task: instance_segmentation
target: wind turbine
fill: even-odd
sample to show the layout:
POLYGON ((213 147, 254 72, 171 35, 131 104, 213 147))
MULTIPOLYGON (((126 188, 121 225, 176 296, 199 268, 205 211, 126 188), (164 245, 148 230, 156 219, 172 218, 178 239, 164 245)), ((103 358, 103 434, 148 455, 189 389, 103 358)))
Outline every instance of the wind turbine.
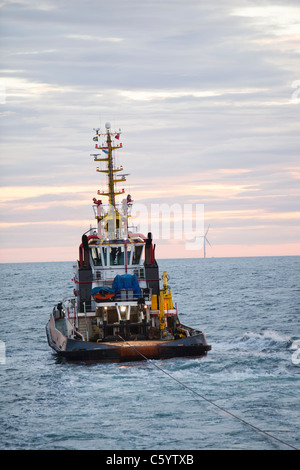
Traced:
POLYGON ((206 258, 206 241, 211 247, 211 245, 208 239, 207 240, 207 235, 210 225, 209 225, 204 236, 203 235, 204 241, 204 258, 206 258))

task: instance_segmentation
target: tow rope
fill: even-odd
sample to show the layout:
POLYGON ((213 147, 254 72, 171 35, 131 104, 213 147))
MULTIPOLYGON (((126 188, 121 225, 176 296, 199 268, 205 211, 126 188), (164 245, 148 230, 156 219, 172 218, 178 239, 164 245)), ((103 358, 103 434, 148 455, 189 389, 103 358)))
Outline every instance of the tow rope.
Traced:
POLYGON ((245 420, 234 414, 205 397, 182 382, 160 367, 160 366, 144 355, 136 348, 119 335, 118 335, 128 346, 136 351, 143 359, 162 372, 170 378, 194 394, 225 413, 238 420, 244 424, 261 433, 270 438, 275 440, 288 447, 294 450, 300 450, 288 443, 263 430, 258 427, 253 425, 245 420))

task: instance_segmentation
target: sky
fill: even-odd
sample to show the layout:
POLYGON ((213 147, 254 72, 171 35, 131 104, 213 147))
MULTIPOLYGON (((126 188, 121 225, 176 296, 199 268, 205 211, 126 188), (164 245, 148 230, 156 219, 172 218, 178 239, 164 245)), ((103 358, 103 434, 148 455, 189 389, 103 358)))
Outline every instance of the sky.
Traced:
MULTIPOLYGON (((206 257, 300 255, 300 125, 300 1, 192 0, 86 0, 0 0, 0 119, 1 160, 0 229, 0 262, 76 261, 82 234, 94 223, 92 200, 106 184, 90 154, 94 152, 93 128, 104 127, 106 122, 111 122, 112 130, 122 130, 121 139, 123 147, 115 157, 129 175, 125 188, 139 207, 144 206, 154 219, 152 208, 162 204, 169 208, 192 208, 193 237, 200 228, 207 232, 206 257), (197 207, 203 207, 202 225, 197 226, 197 207)), ((188 250, 186 232, 179 238, 172 227, 170 239, 165 238, 156 222, 153 237, 157 245, 156 253, 159 258, 203 258, 203 245, 188 250)))

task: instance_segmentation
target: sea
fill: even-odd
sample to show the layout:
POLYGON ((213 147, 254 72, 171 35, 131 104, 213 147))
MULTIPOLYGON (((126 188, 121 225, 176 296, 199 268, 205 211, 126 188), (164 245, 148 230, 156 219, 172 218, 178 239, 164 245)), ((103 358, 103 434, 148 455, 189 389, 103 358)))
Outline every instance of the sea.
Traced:
POLYGON ((69 363, 57 357, 47 343, 45 327, 53 306, 63 298, 73 297, 73 262, 1 264, 0 393, 0 450, 83 450, 114 451, 114 456, 123 451, 150 451, 162 456, 171 451, 175 455, 184 455, 193 450, 291 450, 300 448, 300 330, 299 326, 300 306, 300 256, 286 257, 207 258, 203 259, 164 259, 159 261, 160 271, 167 270, 169 277, 169 283, 182 323, 204 331, 208 342, 213 347, 204 358, 185 358, 127 363, 69 363))

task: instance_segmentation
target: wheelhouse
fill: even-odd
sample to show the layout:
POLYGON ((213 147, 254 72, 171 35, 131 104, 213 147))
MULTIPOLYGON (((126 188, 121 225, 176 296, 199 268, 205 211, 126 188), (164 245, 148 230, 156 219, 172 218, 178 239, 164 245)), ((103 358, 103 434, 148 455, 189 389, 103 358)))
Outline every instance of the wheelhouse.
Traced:
POLYGON ((90 262, 93 267, 124 267, 122 268, 140 265, 142 260, 143 250, 145 243, 142 239, 135 239, 127 241, 111 243, 105 243, 105 241, 97 242, 93 239, 92 243, 89 244, 90 258, 90 262))

